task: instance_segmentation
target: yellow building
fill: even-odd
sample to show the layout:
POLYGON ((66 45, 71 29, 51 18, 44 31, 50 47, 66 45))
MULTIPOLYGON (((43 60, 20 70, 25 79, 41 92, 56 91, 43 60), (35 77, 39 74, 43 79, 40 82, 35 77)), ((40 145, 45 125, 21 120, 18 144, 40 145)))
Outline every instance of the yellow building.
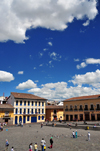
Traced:
POLYGON ((100 95, 92 95, 90 96, 86 96, 76 97, 64 100, 63 102, 64 104, 64 109, 63 107, 64 113, 64 120, 68 121, 79 120, 84 120, 89 121, 89 120, 91 121, 96 120, 100 120, 100 95))
POLYGON ((58 119, 63 120, 63 106, 49 105, 47 106, 46 107, 46 119, 49 119, 47 120, 52 121, 53 119, 56 120, 60 120, 58 119))
POLYGON ((14 110, 14 117, 13 124, 17 124, 21 121, 23 123, 27 123, 40 122, 44 122, 45 120, 45 109, 46 99, 30 94, 24 93, 19 93, 11 92, 11 94, 7 101, 9 105, 10 104, 13 105, 15 109, 14 110))
POLYGON ((11 125, 13 124, 13 119, 14 115, 13 111, 14 113, 14 107, 12 105, 8 104, 0 104, 0 123, 5 123, 11 125))

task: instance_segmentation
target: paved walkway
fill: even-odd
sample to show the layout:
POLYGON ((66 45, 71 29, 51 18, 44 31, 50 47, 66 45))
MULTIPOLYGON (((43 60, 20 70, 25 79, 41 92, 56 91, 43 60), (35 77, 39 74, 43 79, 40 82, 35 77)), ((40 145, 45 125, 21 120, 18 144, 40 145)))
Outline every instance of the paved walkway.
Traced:
POLYGON ((30 128, 29 125, 25 125, 22 129, 22 127, 7 127, 8 131, 7 132, 5 127, 3 132, 0 132, 0 151, 4 151, 5 145, 5 140, 8 139, 10 145, 9 147, 9 151, 11 151, 11 147, 14 146, 15 150, 16 151, 28 151, 29 144, 32 142, 34 145, 36 141, 38 145, 38 147, 39 151, 41 147, 40 146, 41 139, 44 138, 46 142, 46 147, 50 146, 49 140, 51 136, 53 136, 54 144, 52 149, 47 148, 47 150, 46 151, 52 150, 53 151, 90 151, 99 151, 100 149, 100 131, 90 131, 91 135, 91 140, 89 141, 87 141, 87 130, 84 130, 78 129, 78 138, 73 139, 71 134, 72 134, 73 129, 75 132, 75 129, 63 128, 57 127, 53 127, 45 126, 42 128, 41 129, 40 124, 32 124, 30 128))

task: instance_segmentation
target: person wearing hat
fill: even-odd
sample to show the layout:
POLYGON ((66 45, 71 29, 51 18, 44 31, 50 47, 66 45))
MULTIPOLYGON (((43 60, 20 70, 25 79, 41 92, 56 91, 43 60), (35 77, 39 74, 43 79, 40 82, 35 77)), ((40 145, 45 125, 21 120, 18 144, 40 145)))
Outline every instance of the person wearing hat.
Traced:
POLYGON ((53 148, 53 140, 51 136, 50 140, 50 144, 51 144, 50 148, 53 148))

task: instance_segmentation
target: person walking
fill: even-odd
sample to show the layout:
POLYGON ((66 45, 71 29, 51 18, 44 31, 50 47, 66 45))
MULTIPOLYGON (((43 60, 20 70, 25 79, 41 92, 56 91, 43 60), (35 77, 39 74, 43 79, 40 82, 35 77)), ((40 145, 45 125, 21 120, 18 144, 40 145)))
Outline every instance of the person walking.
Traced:
POLYGON ((11 151, 14 151, 14 147, 13 148, 12 146, 11 151))
POLYGON ((34 151, 38 151, 38 147, 36 142, 34 146, 34 151))
POLYGON ((32 142, 29 146, 29 151, 32 151, 33 146, 32 148, 32 142))
POLYGON ((50 145, 51 143, 50 148, 53 148, 53 140, 51 136, 50 141, 50 145))
POLYGON ((75 138, 77 138, 77 129, 75 133, 75 138))
POLYGON ((75 138, 75 132, 74 131, 72 132, 73 138, 75 138))
POLYGON ((88 134, 88 141, 90 141, 90 132, 88 132, 87 136, 88 134))
POLYGON ((42 138, 41 143, 41 150, 44 151, 44 144, 46 144, 45 140, 43 139, 45 138, 42 138))
POLYGON ((9 151, 8 150, 9 143, 7 139, 6 138, 5 150, 5 151, 9 151))

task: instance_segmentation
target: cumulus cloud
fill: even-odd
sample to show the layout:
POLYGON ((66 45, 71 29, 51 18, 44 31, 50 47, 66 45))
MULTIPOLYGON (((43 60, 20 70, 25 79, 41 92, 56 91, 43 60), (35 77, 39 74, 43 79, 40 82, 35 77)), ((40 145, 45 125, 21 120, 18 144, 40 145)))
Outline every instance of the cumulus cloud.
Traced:
POLYGON ((85 62, 80 63, 82 64, 76 66, 77 69, 84 68, 87 66, 85 62))
POLYGON ((44 65, 42 64, 38 65, 41 67, 44 65))
POLYGON ((88 19, 84 24, 83 22, 83 26, 88 26, 90 22, 88 19))
POLYGON ((75 20, 74 19, 80 20, 85 19, 89 21, 94 19, 96 16, 98 12, 96 7, 97 5, 97 0, 66 0, 27 0, 29 1, 25 0, 0 0, 0 41, 4 41, 11 40, 15 41, 17 43, 21 43, 28 39, 25 34, 27 29, 41 27, 53 30, 63 30, 67 28, 69 23, 71 23, 75 20))
POLYGON ((100 92, 100 87, 99 89, 88 87, 83 87, 79 85, 75 87, 70 86, 69 88, 66 82, 58 82, 56 83, 51 83, 43 84, 42 83, 41 88, 34 88, 27 91, 30 93, 34 93, 34 94, 45 98, 51 100, 55 100, 60 101, 68 98, 80 96, 89 95, 99 94, 100 92))
POLYGON ((37 86, 33 81, 29 79, 30 80, 28 80, 25 82, 19 84, 16 88, 17 89, 21 90, 33 88, 36 88, 37 86))
POLYGON ((0 69, 0 81, 3 82, 9 82, 13 80, 14 80, 14 78, 13 74, 9 73, 10 72, 2 71, 0 69))
POLYGON ((48 45, 52 46, 53 45, 52 42, 48 42, 48 45))
POLYGON ((84 68, 89 64, 100 64, 100 59, 91 58, 87 58, 86 60, 85 58, 85 62, 83 62, 79 65, 76 66, 77 69, 84 68))
POLYGON ((18 74, 23 74, 25 72, 21 71, 18 71, 18 74))
POLYGON ((55 52, 51 52, 53 53, 49 53, 51 59, 52 58, 54 60, 56 60, 61 61, 59 60, 63 57, 55 52))
POLYGON ((86 60, 87 65, 88 64, 100 64, 100 59, 88 58, 86 60))
POLYGON ((37 67, 32 68, 35 70, 36 68, 37 67))
POLYGON ((88 85, 96 86, 96 85, 100 86, 100 70, 98 69, 94 72, 88 72, 85 74, 79 75, 79 74, 74 76, 73 79, 74 80, 69 80, 69 82, 73 82, 71 83, 81 85, 84 84, 90 84, 88 85))
POLYGON ((77 57, 77 59, 74 58, 75 63, 76 62, 80 61, 77 57))

